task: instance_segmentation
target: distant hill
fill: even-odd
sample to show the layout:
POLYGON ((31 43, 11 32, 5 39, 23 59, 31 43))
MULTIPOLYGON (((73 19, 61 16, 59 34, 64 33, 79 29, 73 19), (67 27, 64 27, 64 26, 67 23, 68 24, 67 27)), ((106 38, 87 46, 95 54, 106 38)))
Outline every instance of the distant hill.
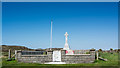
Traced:
POLYGON ((15 50, 25 50, 34 51, 34 49, 31 49, 24 46, 14 46, 16 45, 10 46, 6 45, 2 45, 2 52, 8 52, 10 48, 13 53, 15 50))
MULTIPOLYGON (((12 56, 15 52, 15 50, 21 50, 34 51, 46 51, 50 50, 50 48, 44 49, 39 48, 37 49, 31 49, 24 46, 20 46, 12 45, 8 46, 10 45, 2 45, 2 55, 4 56, 8 56, 9 48, 11 51, 12 56)), ((62 48, 52 48, 52 50, 60 50, 64 48, 62 48)))
MULTIPOLYGON (((2 52, 8 52, 10 48, 12 52, 15 52, 15 50, 22 50, 35 51, 46 51, 50 50, 50 48, 44 49, 39 48, 37 49, 31 49, 24 46, 20 46, 12 45, 8 46, 10 45, 2 45, 2 52)), ((62 48, 52 48, 52 50, 60 50, 64 48, 62 48)))

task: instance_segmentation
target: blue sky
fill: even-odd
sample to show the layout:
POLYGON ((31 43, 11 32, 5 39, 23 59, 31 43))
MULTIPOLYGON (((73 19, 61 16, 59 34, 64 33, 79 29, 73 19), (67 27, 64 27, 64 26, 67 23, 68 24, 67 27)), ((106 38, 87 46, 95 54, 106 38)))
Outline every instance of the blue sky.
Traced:
POLYGON ((2 0, 2 2, 119 2, 119 0, 2 0))
POLYGON ((57 47, 64 48, 65 38, 64 36, 65 32, 68 32, 69 36, 68 41, 69 46, 70 44, 71 49, 89 49, 93 48, 98 49, 100 48, 105 49, 114 48, 114 49, 118 48, 118 2, 72 2, 47 2, 8 2, 2 4, 3 6, 2 10, 3 14, 2 30, 2 38, 3 44, 16 45, 20 45, 25 46, 31 48, 49 48, 50 44, 50 27, 51 17, 53 20, 53 47, 57 47))

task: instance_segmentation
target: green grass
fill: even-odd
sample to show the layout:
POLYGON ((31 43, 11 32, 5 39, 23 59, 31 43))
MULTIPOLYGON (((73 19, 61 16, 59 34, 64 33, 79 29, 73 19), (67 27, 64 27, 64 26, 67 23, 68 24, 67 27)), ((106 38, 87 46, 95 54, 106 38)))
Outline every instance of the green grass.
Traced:
POLYGON ((45 64, 31 63, 25 63, 17 62, 16 60, 10 61, 6 61, 6 58, 3 58, 2 65, 5 66, 118 66, 118 53, 112 53, 114 54, 108 53, 100 53, 100 56, 106 59, 108 59, 108 61, 97 60, 96 59, 94 63, 88 63, 74 64, 45 64))

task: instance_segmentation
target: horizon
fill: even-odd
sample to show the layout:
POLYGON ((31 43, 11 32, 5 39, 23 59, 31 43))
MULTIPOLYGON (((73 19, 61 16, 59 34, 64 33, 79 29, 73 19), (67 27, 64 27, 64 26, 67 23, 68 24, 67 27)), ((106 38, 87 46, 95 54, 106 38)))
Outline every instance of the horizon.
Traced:
POLYGON ((112 48, 114 49, 118 49, 118 2, 99 2, 101 3, 95 2, 97 3, 89 2, 75 2, 71 3, 65 2, 67 3, 59 2, 61 3, 56 2, 52 3, 54 2, 47 3, 49 2, 30 2, 32 3, 24 2, 10 2, 8 3, 3 3, 2 11, 3 13, 2 33, 3 35, 2 45, 24 45, 25 47, 34 48, 43 48, 41 49, 49 48, 50 46, 50 27, 51 17, 53 20, 53 44, 53 48, 63 48, 65 43, 65 35, 64 37, 65 32, 68 32, 68 45, 69 45, 71 49, 75 50, 76 49, 93 49, 91 48, 100 49, 108 49, 112 48))
MULTIPOLYGON (((4 45, 7 46, 19 46, 26 47, 30 49, 50 49, 48 48, 30 48, 24 45, 4 45)), ((104 49, 100 48, 98 49, 94 49, 97 50, 101 49, 104 50, 110 50, 112 48, 107 49, 104 49)), ((118 48, 114 49, 112 47, 113 50, 120 49, 118 48)), ((91 50, 89 49, 81 49, 84 50, 91 50)), ((73 49, 76 50, 82 50, 80 49, 73 49)), ((90 48, 93 49, 95 48, 90 48)), ((3 44, 2 46, 4 46, 3 44)))

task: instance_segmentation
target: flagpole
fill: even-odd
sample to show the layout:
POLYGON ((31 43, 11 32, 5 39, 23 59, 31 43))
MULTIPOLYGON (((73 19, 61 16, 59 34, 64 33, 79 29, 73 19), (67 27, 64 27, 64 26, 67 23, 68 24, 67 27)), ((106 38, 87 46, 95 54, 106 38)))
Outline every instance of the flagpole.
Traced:
POLYGON ((52 50, 52 23, 53 23, 51 19, 51 34, 50 45, 50 50, 52 50))

